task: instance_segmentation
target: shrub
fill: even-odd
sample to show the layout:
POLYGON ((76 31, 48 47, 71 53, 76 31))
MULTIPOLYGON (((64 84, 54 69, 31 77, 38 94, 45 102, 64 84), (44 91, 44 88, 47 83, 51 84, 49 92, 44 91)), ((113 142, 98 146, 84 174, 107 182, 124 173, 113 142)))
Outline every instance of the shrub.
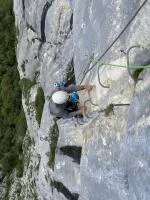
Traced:
POLYGON ((13 0, 0 0, 0 167, 6 176, 6 183, 7 187, 5 197, 4 195, 3 200, 7 200, 9 199, 8 195, 11 184, 11 180, 10 175, 15 167, 17 171, 17 176, 21 177, 23 173, 24 159, 23 155, 22 146, 23 141, 26 131, 27 126, 25 117, 22 106, 22 92, 19 83, 19 74, 17 70, 17 65, 15 53, 16 37, 16 31, 19 30, 15 28, 13 10, 13 0))

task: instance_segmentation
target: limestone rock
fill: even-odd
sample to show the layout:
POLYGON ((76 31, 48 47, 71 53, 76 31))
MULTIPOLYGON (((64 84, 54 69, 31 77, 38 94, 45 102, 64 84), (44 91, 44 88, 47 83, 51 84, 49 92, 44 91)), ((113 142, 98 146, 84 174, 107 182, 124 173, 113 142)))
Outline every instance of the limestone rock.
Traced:
MULTIPOLYGON (((23 106, 25 111, 28 127, 27 135, 24 140, 25 168, 23 176, 20 180, 14 179, 14 183, 11 187, 9 193, 10 199, 20 200, 21 198, 27 200, 63 200, 67 199, 76 200, 150 200, 149 156, 150 150, 150 122, 149 118, 150 114, 149 104, 150 90, 149 69, 145 70, 141 73, 142 81, 132 77, 133 73, 129 73, 127 68, 111 67, 109 64, 127 65, 126 55, 119 50, 123 49, 126 53, 131 46, 140 45, 140 48, 137 47, 131 50, 129 57, 129 64, 134 65, 145 65, 149 64, 150 51, 150 11, 150 4, 147 2, 141 9, 133 20, 118 39, 112 46, 111 45, 144 1, 138 0, 133 1, 127 0, 112 0, 108 1, 88 0, 47 0, 22 0, 14 0, 14 11, 16 19, 16 25, 19 30, 17 49, 18 68, 21 80, 22 78, 32 81, 32 84, 28 91, 27 98, 23 95, 23 106), (49 103, 55 82, 63 81, 69 75, 69 70, 73 72, 75 76, 77 85, 82 81, 83 84, 88 83, 96 86, 91 93, 91 99, 97 106, 91 105, 88 101, 87 105, 89 113, 82 119, 66 119, 54 120, 49 111, 49 103), (35 104, 38 87, 42 87, 44 92, 45 102, 40 125, 36 120, 36 109, 35 104), (110 87, 102 87, 98 81, 98 72, 100 75, 100 80, 102 84, 110 87), (93 67, 93 69, 83 77, 87 69, 93 67), (16 194, 17 187, 19 187, 20 196, 16 194), (103 57, 102 54, 111 46, 103 57), (102 60, 98 61, 101 56, 102 60), (98 71, 99 64, 101 66, 98 71)), ((90 97, 82 91, 80 95, 81 104, 90 97)))

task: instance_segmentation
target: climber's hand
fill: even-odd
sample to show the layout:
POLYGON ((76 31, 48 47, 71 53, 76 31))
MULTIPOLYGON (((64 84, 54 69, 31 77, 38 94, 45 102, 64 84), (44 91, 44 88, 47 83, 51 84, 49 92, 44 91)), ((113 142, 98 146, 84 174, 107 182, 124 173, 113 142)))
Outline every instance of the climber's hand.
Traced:
POLYGON ((85 113, 87 111, 87 107, 86 106, 82 106, 78 109, 83 113, 85 113))
POLYGON ((93 89, 93 86, 91 85, 86 85, 85 84, 84 89, 89 92, 93 89))
POLYGON ((87 107, 86 106, 82 106, 79 108, 80 109, 76 111, 76 113, 77 115, 82 114, 83 114, 87 111, 87 107))

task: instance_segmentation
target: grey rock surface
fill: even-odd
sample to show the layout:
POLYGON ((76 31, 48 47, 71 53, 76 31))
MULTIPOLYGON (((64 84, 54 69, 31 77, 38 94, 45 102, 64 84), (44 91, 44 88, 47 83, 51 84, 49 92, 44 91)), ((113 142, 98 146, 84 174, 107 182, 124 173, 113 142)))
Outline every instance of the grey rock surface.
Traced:
MULTIPOLYGON (((140 73, 142 80, 135 81, 126 68, 112 67, 108 64, 117 64, 126 66, 127 62, 126 55, 119 50, 123 49, 126 52, 131 46, 140 45, 140 48, 136 48, 132 49, 129 55, 129 60, 131 65, 144 65, 149 64, 150 52, 150 2, 148 1, 141 9, 132 22, 99 62, 95 64, 100 57, 112 43, 120 33, 144 1, 140 0, 112 0, 108 1, 88 0, 50 0, 46 1, 38 0, 14 0, 14 11, 16 19, 16 25, 19 29, 18 42, 16 51, 19 71, 21 79, 26 78, 34 82, 29 91, 28 100, 23 95, 22 100, 26 116, 28 127, 27 134, 24 140, 23 146, 25 157, 25 167, 23 177, 18 180, 13 173, 13 182, 9 194, 10 200, 18 200, 22 199, 29 200, 64 200, 68 199, 73 200, 150 200, 150 119, 149 121, 150 111, 149 101, 150 95, 150 82, 149 77, 150 73, 149 68, 140 73), (49 112, 49 101, 54 87, 54 83, 66 79, 68 70, 73 68, 77 84, 79 84, 83 78, 85 70, 94 65, 95 67, 84 77, 83 84, 88 83, 95 86, 91 92, 91 96, 92 100, 97 106, 87 103, 88 111, 88 118, 86 115, 83 120, 71 119, 61 119, 56 122, 49 112), (38 87, 42 87, 45 97, 45 101, 40 126, 36 119, 36 110, 35 103, 38 87), (109 88, 105 88, 99 85, 97 74, 98 66, 103 63, 107 64, 100 66, 99 71, 101 82, 109 88), (58 139, 55 137, 59 133, 58 139), (20 194, 17 193, 19 187, 20 194), (22 66, 24 63, 24 71, 22 66)), ((85 91, 79 92, 81 104, 90 97, 85 91)))
POLYGON ((4 173, 0 170, 0 197, 2 197, 5 193, 5 184, 3 182, 4 177, 4 173))
POLYGON ((148 200, 150 198, 149 185, 150 178, 149 175, 149 130, 149 114, 147 115, 149 108, 148 104, 149 98, 149 75, 148 77, 149 71, 146 71, 147 79, 144 75, 142 82, 141 80, 137 85, 135 95, 128 111, 121 109, 117 111, 117 108, 115 111, 115 116, 119 115, 112 124, 113 117, 104 120, 102 115, 98 124, 100 130, 96 133, 93 133, 90 139, 90 145, 84 144, 87 151, 81 160, 81 169, 83 169, 81 172, 81 183, 83 183, 81 199, 144 199, 148 200), (117 134, 119 126, 123 126, 120 123, 124 121, 126 124, 126 132, 119 137, 119 139, 117 138, 117 134), (121 118, 120 113, 124 113, 125 119, 122 119, 121 118))

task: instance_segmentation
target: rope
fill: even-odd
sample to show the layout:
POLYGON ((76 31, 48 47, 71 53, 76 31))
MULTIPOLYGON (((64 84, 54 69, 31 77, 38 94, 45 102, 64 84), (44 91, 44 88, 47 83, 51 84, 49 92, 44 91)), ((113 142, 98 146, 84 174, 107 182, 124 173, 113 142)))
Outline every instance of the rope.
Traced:
MULTIPOLYGON (((135 18, 137 15, 147 2, 149 0, 145 0, 137 10, 125 26, 119 34, 115 39, 108 47, 100 57, 95 61, 91 67, 92 68, 89 68, 94 56, 91 57, 88 63, 88 64, 83 72, 83 76, 80 82, 80 86, 81 85, 84 79, 88 72, 92 70, 101 60, 112 47, 122 35, 135 18)), ((108 64, 102 63, 98 68, 98 80, 100 85, 105 88, 109 88, 109 86, 106 86, 101 83, 100 79, 99 70, 102 65, 110 66, 114 67, 118 67, 130 69, 137 69, 146 68, 150 68, 150 66, 129 66, 129 60, 127 59, 127 66, 120 65, 114 64, 108 64)), ((98 110, 98 113, 104 112, 109 114, 110 111, 108 110, 112 110, 113 111, 114 106, 126 106, 131 104, 109 104, 106 109, 104 109, 98 110)), ((89 96, 89 99, 85 100, 84 105, 85 106, 89 101, 92 105, 97 106, 99 105, 93 103, 91 97, 90 92, 88 92, 89 96)), ((80 125, 84 125, 79 122, 79 119, 77 119, 77 123, 80 125)), ((127 52, 127 58, 128 56, 129 52, 132 47, 127 52)), ((78 80, 81 75, 81 72, 78 78, 78 80)), ((86 113, 86 117, 91 118, 87 115, 86 113)))
POLYGON ((88 69, 89 68, 85 68, 87 69, 84 75, 83 76, 83 77, 80 83, 81 85, 87 73, 93 69, 97 64, 105 55, 111 48, 121 36, 131 23, 135 18, 137 15, 147 2, 149 0, 145 0, 137 10, 133 16, 131 18, 126 25, 115 39, 104 52, 97 60, 98 61, 94 61, 96 62, 92 65, 92 67, 88 69))
MULTIPOLYGON (((104 52, 95 62, 91 67, 92 68, 88 68, 91 66, 89 65, 87 65, 87 66, 84 71, 85 71, 85 72, 81 80, 80 85, 81 85, 87 73, 93 69, 100 61, 112 47, 121 36, 131 23, 135 18, 137 15, 147 2, 149 0, 145 0, 134 14, 126 25, 115 39, 104 52)), ((114 64, 106 64, 109 66, 116 67, 120 67, 130 69, 135 69, 150 68, 150 66, 129 66, 129 58, 128 58, 130 49, 132 49, 134 46, 130 48, 127 52, 127 66, 118 65, 114 64)), ((106 86, 101 83, 100 79, 99 70, 102 65, 107 65, 105 64, 101 64, 98 68, 98 80, 100 85, 105 88, 109 88, 109 86, 106 86)), ((98 106, 97 104, 93 104, 90 94, 90 91, 89 94, 89 99, 87 99, 84 103, 84 107, 88 101, 89 102, 93 105, 96 106, 98 106)), ((112 108, 112 110, 114 106, 126 106, 131 104, 111 104, 112 108)), ((101 113, 99 112, 104 112, 104 109, 102 109, 97 112, 101 113)), ((87 117, 89 116, 87 115, 86 115, 87 117)))
MULTIPOLYGON (((90 66, 90 65, 94 59, 94 54, 92 54, 89 59, 88 64, 87 62, 87 66, 84 70, 83 68, 83 72, 81 72, 78 77, 77 79, 79 80, 79 79, 82 74, 83 73, 83 74, 86 73, 86 68, 89 68, 90 66)), ((87 56, 86 54, 85 56, 87 56)))
POLYGON ((108 86, 106 86, 101 83, 100 76, 99 72, 100 68, 103 64, 99 65, 97 73, 98 73, 98 81, 101 86, 101 87, 108 88, 110 87, 108 86))
POLYGON ((127 70, 127 68, 132 69, 143 69, 150 68, 150 65, 144 66, 137 66, 139 65, 135 66, 129 65, 128 67, 126 66, 115 64, 100 64, 102 65, 114 67, 126 68, 127 70))

